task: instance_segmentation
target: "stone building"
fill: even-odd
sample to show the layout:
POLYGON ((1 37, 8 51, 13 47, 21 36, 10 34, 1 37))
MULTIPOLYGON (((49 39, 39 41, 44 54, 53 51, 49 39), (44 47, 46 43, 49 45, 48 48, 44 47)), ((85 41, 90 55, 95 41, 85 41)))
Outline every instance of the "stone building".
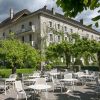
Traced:
POLYGON ((54 31, 52 30, 55 30, 59 32, 63 32, 64 34, 64 38, 67 42, 69 40, 68 35, 72 33, 77 33, 83 38, 85 37, 89 39, 93 39, 99 41, 100 39, 100 33, 93 29, 91 29, 84 25, 80 22, 78 22, 72 19, 66 18, 63 15, 56 13, 54 9, 53 8, 50 10, 47 9, 45 5, 44 7, 34 12, 31 12, 26 9, 23 10, 15 14, 14 13, 13 9, 10 9, 10 17, 6 19, 2 22, 0 24, 0 37, 1 39, 5 39, 9 37, 9 33, 12 32, 14 32, 17 38, 22 41, 25 42, 29 43, 34 47, 41 50, 42 49, 46 46, 53 42, 60 42, 62 39, 60 35, 58 34, 53 34, 54 31))

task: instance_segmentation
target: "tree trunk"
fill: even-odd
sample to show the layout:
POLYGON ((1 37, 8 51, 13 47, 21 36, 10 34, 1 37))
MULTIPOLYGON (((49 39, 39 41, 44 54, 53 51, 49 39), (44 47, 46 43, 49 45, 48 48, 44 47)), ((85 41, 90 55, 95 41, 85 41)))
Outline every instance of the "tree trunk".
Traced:
POLYGON ((97 54, 98 63, 99 69, 100 72, 100 50, 97 54))
POLYGON ((16 66, 12 67, 12 74, 15 74, 16 72, 16 67, 14 67, 16 66))

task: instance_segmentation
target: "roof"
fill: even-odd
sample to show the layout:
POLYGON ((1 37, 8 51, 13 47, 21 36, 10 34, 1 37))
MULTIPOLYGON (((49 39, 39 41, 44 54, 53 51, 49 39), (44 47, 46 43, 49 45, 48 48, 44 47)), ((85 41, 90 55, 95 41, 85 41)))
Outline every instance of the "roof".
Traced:
POLYGON ((69 23, 67 24, 71 24, 71 25, 76 27, 81 28, 90 32, 92 32, 99 35, 100 33, 97 31, 93 29, 88 27, 85 25, 84 25, 77 21, 70 18, 66 18, 66 17, 58 13, 53 14, 51 10, 46 9, 46 6, 44 6, 44 7, 32 13, 28 10, 26 9, 23 10, 17 13, 13 16, 13 19, 10 19, 10 17, 6 19, 2 22, 0 24, 0 28, 10 24, 18 20, 20 17, 25 16, 29 16, 33 14, 38 13, 44 14, 52 17, 58 18, 60 20, 64 20, 62 21, 69 23))
POLYGON ((9 17, 2 22, 0 24, 0 28, 12 23, 13 22, 17 21, 21 16, 26 16, 30 14, 30 13, 31 12, 26 9, 23 10, 15 14, 12 19, 9 17))

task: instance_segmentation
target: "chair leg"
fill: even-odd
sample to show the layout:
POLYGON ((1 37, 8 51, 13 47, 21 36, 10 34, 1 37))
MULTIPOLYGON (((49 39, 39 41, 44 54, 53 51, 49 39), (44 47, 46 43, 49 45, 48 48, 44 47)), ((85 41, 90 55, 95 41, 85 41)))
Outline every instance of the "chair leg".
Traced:
POLYGON ((18 93, 17 95, 17 100, 18 100, 18 93))

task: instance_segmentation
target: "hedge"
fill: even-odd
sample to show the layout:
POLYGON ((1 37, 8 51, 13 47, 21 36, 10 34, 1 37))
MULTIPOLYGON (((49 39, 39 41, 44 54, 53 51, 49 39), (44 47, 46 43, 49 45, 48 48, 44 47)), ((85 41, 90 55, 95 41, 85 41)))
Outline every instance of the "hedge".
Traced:
POLYGON ((82 65, 81 70, 86 70, 95 71, 99 71, 99 67, 97 66, 83 66, 82 65))
MULTIPOLYGON (((0 69, 0 76, 4 78, 7 77, 9 77, 10 73, 11 75, 12 69, 0 69)), ((28 69, 24 68, 26 69, 17 69, 17 74, 20 73, 26 74, 30 74, 33 73, 34 69, 26 68, 28 69)))

